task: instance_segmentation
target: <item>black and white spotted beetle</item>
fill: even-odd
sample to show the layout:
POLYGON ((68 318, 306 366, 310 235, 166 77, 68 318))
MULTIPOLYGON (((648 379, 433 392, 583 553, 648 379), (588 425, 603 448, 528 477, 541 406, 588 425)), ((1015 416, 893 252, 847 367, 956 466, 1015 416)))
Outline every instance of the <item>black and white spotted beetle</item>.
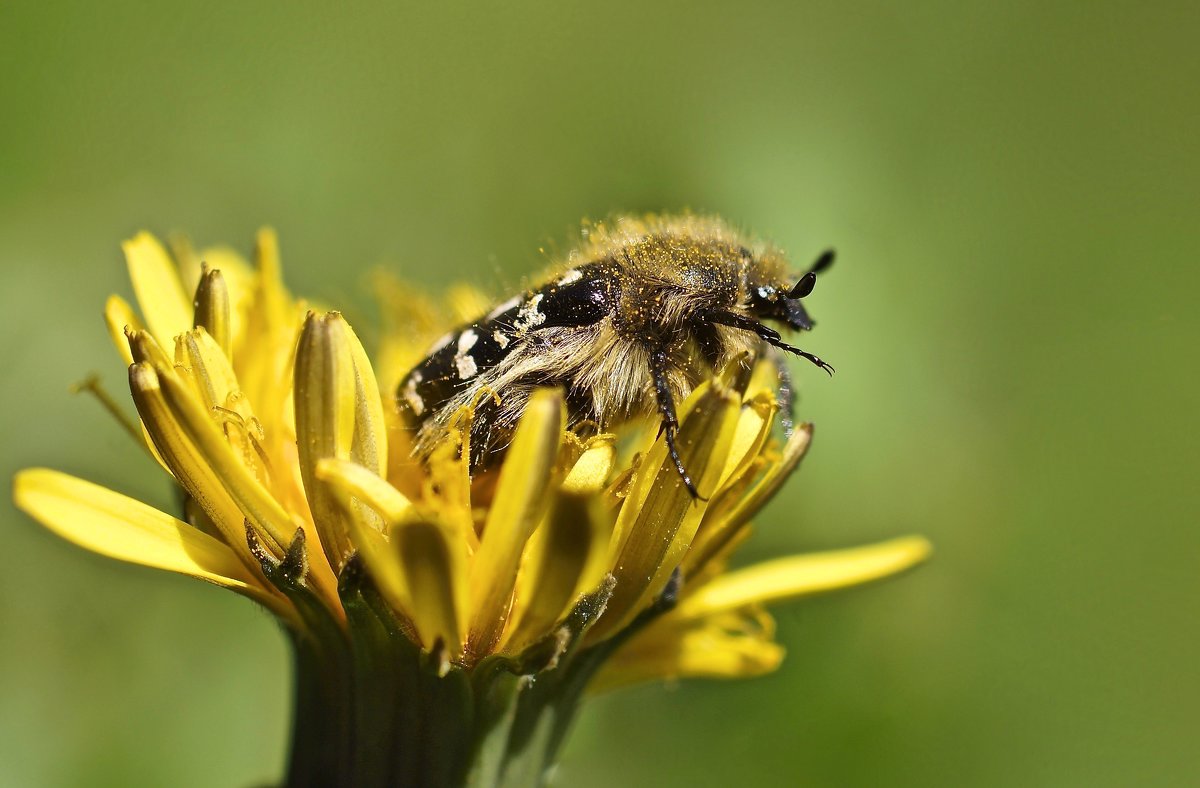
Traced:
POLYGON ((675 405, 715 370, 744 352, 774 354, 781 376, 780 394, 785 414, 790 412, 791 386, 779 351, 800 355, 831 374, 833 368, 814 355, 784 342, 778 332, 761 321, 771 321, 793 330, 810 330, 813 324, 800 300, 812 293, 817 273, 831 265, 833 252, 826 252, 794 285, 787 277, 787 265, 779 251, 749 243, 719 219, 689 216, 621 218, 585 228, 583 242, 544 283, 496 307, 485 316, 444 336, 399 384, 398 403, 409 424, 418 431, 417 454, 426 455, 446 436, 451 416, 463 406, 476 406, 471 436, 471 467, 476 470, 504 449, 533 389, 559 385, 566 390, 569 423, 607 431, 631 416, 658 412, 671 458, 690 494, 699 496, 674 443, 678 424, 675 405))

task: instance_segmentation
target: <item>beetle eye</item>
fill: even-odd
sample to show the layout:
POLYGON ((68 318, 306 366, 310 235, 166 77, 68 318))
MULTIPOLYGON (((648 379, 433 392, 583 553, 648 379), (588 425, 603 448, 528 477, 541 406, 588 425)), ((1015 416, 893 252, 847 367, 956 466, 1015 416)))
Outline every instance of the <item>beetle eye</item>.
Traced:
POLYGON ((797 299, 806 297, 812 292, 815 286, 816 278, 816 274, 811 271, 802 277, 792 289, 788 292, 787 297, 790 299, 797 299))

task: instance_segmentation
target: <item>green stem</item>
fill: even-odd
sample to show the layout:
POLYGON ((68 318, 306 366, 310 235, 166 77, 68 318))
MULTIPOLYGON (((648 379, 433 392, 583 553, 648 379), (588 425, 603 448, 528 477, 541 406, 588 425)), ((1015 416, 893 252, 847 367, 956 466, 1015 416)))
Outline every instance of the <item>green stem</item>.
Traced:
POLYGON ((346 616, 344 624, 333 617, 318 597, 293 578, 301 549, 293 546, 291 559, 263 569, 297 606, 306 630, 292 635, 296 674, 296 702, 286 788, 321 786, 367 788, 534 788, 543 784, 590 679, 605 657, 618 645, 616 638, 586 649, 580 647, 584 635, 602 611, 612 590, 611 579, 581 601, 552 636, 518 657, 492 656, 469 668, 445 665, 437 646, 428 653, 415 646, 408 623, 396 618, 356 559, 342 571, 338 590, 346 616))
POLYGON ((292 640, 295 670, 296 709, 293 721, 292 742, 286 785, 290 788, 302 788, 343 785, 342 776, 347 774, 353 762, 349 749, 350 715, 352 700, 344 680, 344 674, 332 664, 328 654, 324 654, 307 638, 294 636, 292 640))

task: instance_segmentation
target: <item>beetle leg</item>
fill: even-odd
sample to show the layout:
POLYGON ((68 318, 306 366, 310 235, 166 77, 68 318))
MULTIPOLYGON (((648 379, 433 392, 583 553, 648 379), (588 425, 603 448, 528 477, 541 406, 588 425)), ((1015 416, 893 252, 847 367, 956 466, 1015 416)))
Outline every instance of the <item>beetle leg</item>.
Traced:
POLYGON ((484 468, 490 452, 495 448, 493 444, 496 439, 493 429, 499 413, 499 405, 494 396, 484 395, 475 404, 472 422, 470 428, 470 440, 469 473, 473 475, 484 468))
POLYGON ((669 455, 688 492, 694 499, 705 500, 699 494, 681 459, 675 440, 679 424, 672 395, 670 391, 667 373, 667 353, 665 348, 659 346, 650 353, 650 367, 655 387, 658 409, 662 419, 659 433, 664 433, 669 455))
POLYGON ((831 375, 834 371, 834 368, 813 354, 783 342, 780 334, 772 328, 766 326, 751 318, 731 312, 714 311, 706 313, 706 319, 711 322, 753 332, 762 339, 772 346, 801 357, 805 358, 831 375))

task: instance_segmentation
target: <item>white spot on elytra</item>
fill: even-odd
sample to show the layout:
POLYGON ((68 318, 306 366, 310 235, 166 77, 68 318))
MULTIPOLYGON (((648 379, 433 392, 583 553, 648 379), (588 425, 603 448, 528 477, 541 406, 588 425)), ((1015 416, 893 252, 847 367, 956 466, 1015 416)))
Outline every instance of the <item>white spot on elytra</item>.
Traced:
POLYGON ((502 349, 506 349, 510 342, 509 338, 502 332, 497 330, 493 334, 493 338, 497 344, 502 349))
POLYGON ((415 371, 409 378, 405 386, 403 393, 403 397, 416 416, 421 416, 424 411, 424 404, 423 400, 416 390, 418 384, 423 381, 423 376, 421 372, 415 371))
POLYGON ((520 297, 515 297, 504 302, 496 307, 488 314, 486 319, 492 319, 516 306, 520 303, 520 297))
POLYGON ((469 355, 455 356, 455 362, 459 378, 464 380, 468 379, 476 374, 478 370, 475 360, 469 355))
POLYGON ((514 323, 514 328, 518 334, 522 334, 533 328, 546 322, 546 316, 538 309, 545 294, 538 293, 522 306, 514 323))
POLYGON ((567 285, 578 281, 583 278, 583 273, 577 269, 572 269, 565 273, 565 275, 556 283, 559 285, 567 285))
POLYGON ((457 370, 460 379, 467 380, 478 372, 477 362, 468 353, 478 341, 478 334, 472 329, 466 329, 459 337, 454 360, 457 370))
POLYGON ((465 354, 475 345, 478 340, 478 336, 473 329, 466 329, 459 337, 457 344, 457 354, 465 354))

